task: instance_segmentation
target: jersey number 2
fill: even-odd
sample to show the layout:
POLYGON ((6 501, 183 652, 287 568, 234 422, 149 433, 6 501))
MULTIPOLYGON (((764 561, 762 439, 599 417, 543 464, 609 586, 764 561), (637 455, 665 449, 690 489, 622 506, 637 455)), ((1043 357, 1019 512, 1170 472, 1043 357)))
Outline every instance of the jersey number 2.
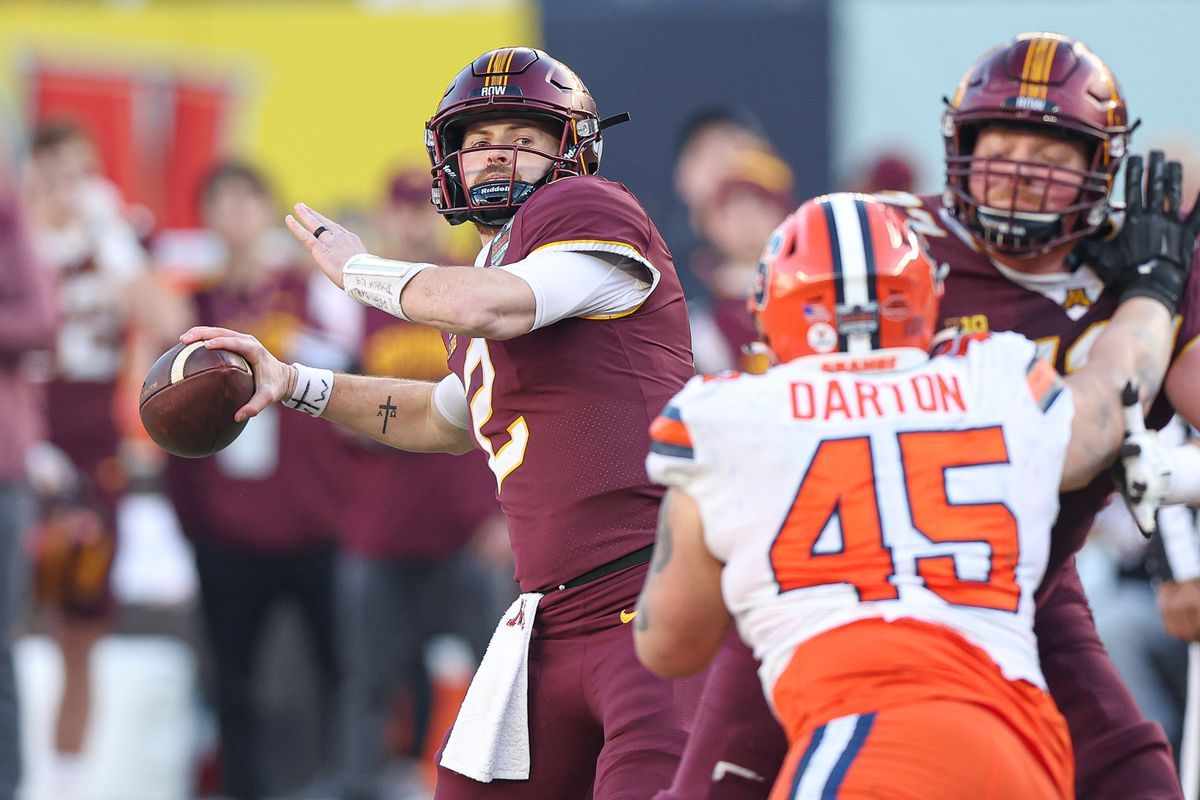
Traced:
POLYGON ((464 384, 469 387, 475 370, 480 370, 480 386, 469 399, 474 437, 487 455, 489 467, 495 475, 498 494, 501 490, 504 479, 523 462, 529 437, 529 431, 524 416, 520 416, 507 426, 509 441, 498 447, 483 432, 484 427, 493 415, 493 388, 495 380, 495 370, 490 357, 487 341, 481 338, 473 338, 467 350, 463 370, 464 384))
MULTIPOLYGON (((911 526, 932 543, 941 554, 916 558, 914 573, 926 586, 950 604, 1016 612, 1020 594, 1015 572, 1018 554, 1018 527, 1010 510, 1002 503, 953 504, 947 496, 946 469, 1008 463, 1008 455, 1000 427, 967 430, 907 432, 898 434, 911 526), (960 580, 953 547, 955 543, 985 545, 990 553, 986 580, 960 580)), ((886 544, 869 437, 821 441, 769 554, 780 592, 835 583, 851 583, 862 601, 898 599, 898 587, 892 580, 897 571, 891 547, 886 544), (816 548, 818 537, 836 515, 843 537, 840 551, 819 552, 816 548)))

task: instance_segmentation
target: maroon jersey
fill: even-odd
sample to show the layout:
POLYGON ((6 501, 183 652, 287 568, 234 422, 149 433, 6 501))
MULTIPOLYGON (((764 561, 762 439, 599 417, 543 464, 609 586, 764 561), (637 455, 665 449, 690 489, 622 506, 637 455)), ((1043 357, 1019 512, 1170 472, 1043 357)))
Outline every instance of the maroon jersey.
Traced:
POLYGON ((646 265, 658 274, 658 284, 642 304, 626 314, 603 318, 569 318, 507 341, 447 339, 450 369, 464 378, 477 445, 487 454, 509 528, 519 585, 526 591, 551 587, 652 543, 662 489, 651 484, 644 469, 648 425, 693 372, 685 302, 669 252, 644 210, 625 186, 594 176, 565 178, 537 190, 493 240, 487 253, 486 268, 515 262, 542 248, 614 253, 646 265))
MULTIPOLYGON (((495 483, 484 461, 475 452, 463 458, 447 454, 408 453, 379 444, 370 439, 346 437, 349 461, 341 477, 341 510, 337 517, 338 537, 349 549, 372 558, 400 563, 425 562, 447 558, 462 547, 485 517, 498 510, 494 494, 495 483)), ((366 308, 359 369, 362 374, 403 377, 418 380, 439 380, 447 374, 445 348, 436 330, 403 321, 374 308, 366 308)))
MULTIPOLYGON (((941 308, 942 325, 971 331, 1014 330, 1037 342, 1041 351, 1063 375, 1070 373, 1083 363, 1089 348, 1119 304, 1117 294, 1088 281, 1084 274, 1052 297, 1012 281, 970 243, 970 236, 942 209, 939 196, 921 198, 901 193, 883 193, 879 197, 906 210, 911 225, 923 234, 937 263, 949 265, 941 308)), ((1053 530, 1046 582, 1083 543, 1097 513, 1115 487, 1106 472, 1083 488, 1060 496, 1060 514, 1053 530)), ((1200 280, 1193 274, 1182 302, 1172 358, 1177 357, 1200 333, 1200 280)), ((1162 427, 1174 412, 1161 392, 1149 413, 1149 424, 1162 427)))
POLYGON ((115 526, 117 504, 127 482, 119 458, 121 434, 114 404, 118 399, 118 377, 124 358, 123 321, 116 299, 119 295, 120 278, 104 274, 93 255, 83 255, 79 259, 61 264, 57 267, 58 299, 62 312, 55 355, 55 377, 45 385, 45 398, 49 441, 63 450, 90 484, 88 492, 104 513, 106 524, 115 526))
MULTIPOLYGON (((185 533, 195 540, 228 548, 267 554, 299 552, 330 541, 334 530, 334 516, 343 505, 335 490, 337 476, 344 473, 345 448, 336 430, 328 423, 282 407, 272 407, 250 424, 229 448, 203 459, 169 459, 169 489, 185 533)), ((224 284, 199 292, 195 299, 199 324, 224 326, 254 334, 275 356, 286 362, 297 359, 290 352, 300 334, 320 336, 308 311, 308 278, 294 271, 280 270, 250 289, 224 284)))

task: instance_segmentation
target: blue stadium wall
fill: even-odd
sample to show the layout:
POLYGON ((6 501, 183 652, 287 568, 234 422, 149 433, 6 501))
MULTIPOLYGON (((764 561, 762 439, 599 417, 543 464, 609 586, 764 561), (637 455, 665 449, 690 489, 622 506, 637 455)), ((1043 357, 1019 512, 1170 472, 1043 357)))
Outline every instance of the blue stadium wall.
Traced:
POLYGON ((569 62, 599 100, 601 116, 629 111, 633 123, 613 129, 606 139, 603 173, 630 186, 662 228, 677 213, 671 191, 671 171, 676 139, 681 125, 698 111, 719 106, 735 106, 755 115, 786 161, 795 169, 797 200, 831 190, 830 17, 828 0, 690 0, 542 0, 543 48, 569 62))

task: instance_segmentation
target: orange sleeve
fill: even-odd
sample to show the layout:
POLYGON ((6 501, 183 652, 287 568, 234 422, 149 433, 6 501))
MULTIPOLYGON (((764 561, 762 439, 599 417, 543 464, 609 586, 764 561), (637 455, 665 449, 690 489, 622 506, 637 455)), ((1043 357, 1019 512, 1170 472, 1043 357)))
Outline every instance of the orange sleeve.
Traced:
POLYGON ((680 412, 676 407, 668 405, 653 422, 650 428, 651 451, 659 454, 690 459, 694 457, 693 446, 689 430, 682 420, 680 412))
POLYGON ((1043 411, 1047 410, 1064 388, 1064 383, 1057 372, 1045 358, 1037 357, 1028 365, 1026 381, 1032 397, 1043 411))

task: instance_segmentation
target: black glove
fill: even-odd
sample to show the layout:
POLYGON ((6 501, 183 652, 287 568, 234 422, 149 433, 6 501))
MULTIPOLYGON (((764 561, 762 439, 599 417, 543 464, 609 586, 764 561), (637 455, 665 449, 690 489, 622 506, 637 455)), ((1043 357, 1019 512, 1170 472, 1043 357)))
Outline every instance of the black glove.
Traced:
POLYGON ((1144 202, 1143 199, 1143 160, 1141 156, 1130 156, 1126 168, 1126 207, 1124 223, 1116 234, 1106 239, 1086 239, 1072 253, 1073 261, 1090 265, 1108 285, 1118 286, 1122 302, 1130 297, 1143 296, 1158 300, 1174 313, 1184 289, 1200 231, 1200 197, 1186 218, 1180 219, 1182 168, 1178 161, 1165 162, 1162 151, 1150 151, 1144 202))

